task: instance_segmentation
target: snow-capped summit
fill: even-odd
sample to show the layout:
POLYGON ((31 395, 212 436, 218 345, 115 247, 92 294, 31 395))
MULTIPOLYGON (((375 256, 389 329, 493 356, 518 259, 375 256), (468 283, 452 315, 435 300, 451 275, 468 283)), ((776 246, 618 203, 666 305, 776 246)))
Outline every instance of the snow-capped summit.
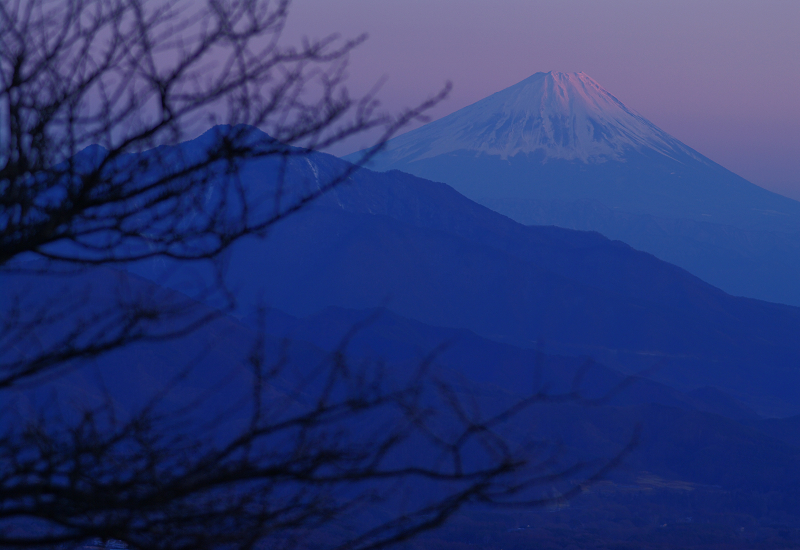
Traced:
POLYGON ((752 184, 675 139, 625 105, 585 73, 539 73, 438 120, 390 140, 386 148, 368 166, 377 171, 398 170, 449 185, 472 200, 524 224, 549 225, 596 231, 676 264, 730 293, 800 305, 797 281, 800 274, 800 203, 752 184))
POLYGON ((552 210, 553 204, 571 204, 576 201, 594 201, 613 211, 716 223, 757 230, 800 231, 800 203, 762 189, 728 171, 670 135, 627 106, 585 73, 537 73, 522 81, 440 119, 396 137, 368 165, 378 171, 397 169, 428 179, 445 182, 469 198, 524 223, 542 223, 530 212, 552 210))
POLYGON ((385 158, 392 161, 412 162, 456 151, 469 151, 508 158, 520 154, 542 153, 545 159, 560 159, 593 162, 622 159, 627 151, 650 149, 672 158, 688 155, 697 160, 705 159, 625 105, 585 73, 538 72, 524 80, 445 117, 390 141, 385 158))

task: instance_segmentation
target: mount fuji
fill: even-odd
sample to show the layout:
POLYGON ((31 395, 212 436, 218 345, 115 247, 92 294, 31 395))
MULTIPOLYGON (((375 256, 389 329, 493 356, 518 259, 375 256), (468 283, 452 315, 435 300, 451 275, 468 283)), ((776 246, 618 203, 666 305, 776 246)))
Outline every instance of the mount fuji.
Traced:
POLYGON ((623 160, 628 151, 650 149, 671 158, 682 159, 686 157, 707 163, 706 159, 666 133, 623 104, 585 73, 565 73, 552 72, 536 74, 511 87, 490 96, 451 115, 392 141, 389 148, 392 159, 410 163, 458 151, 470 151, 506 159, 521 154, 542 154, 545 159, 577 160, 584 162, 602 162, 608 160, 623 160))
POLYGON ((732 294, 800 305, 800 290, 795 283, 800 273, 800 202, 772 193, 741 178, 676 139, 627 106, 585 73, 537 73, 522 81, 440 119, 392 139, 369 167, 383 171, 395 169, 448 184, 469 198, 525 224, 551 225, 584 230, 595 230, 678 265, 732 294))

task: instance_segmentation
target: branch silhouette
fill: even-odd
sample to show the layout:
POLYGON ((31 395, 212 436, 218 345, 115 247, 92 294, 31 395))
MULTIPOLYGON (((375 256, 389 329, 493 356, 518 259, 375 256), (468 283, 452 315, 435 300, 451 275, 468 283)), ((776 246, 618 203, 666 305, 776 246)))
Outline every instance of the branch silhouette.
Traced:
MULTIPOLYGON (((37 395, 93 363, 112 373, 118 352, 137 354, 146 346, 178 343, 225 322, 226 309, 203 306, 204 293, 220 292, 234 300, 219 278, 192 299, 136 278, 122 269, 134 262, 155 259, 209 263, 218 271, 221 253, 246 236, 265 237, 276 224, 343 183, 402 128, 448 96, 449 83, 423 103, 393 116, 382 112, 375 91, 352 98, 345 85, 348 54, 366 40, 329 37, 287 47, 280 42, 290 2, 253 0, 193 2, 128 0, 3 0, 0 6, 0 391, 6 396, 37 395), (322 149, 372 130, 380 133, 358 162, 308 181, 292 179, 297 167, 322 149), (270 167, 263 182, 244 182, 240 172, 255 162, 270 167)), ((374 550, 404 541, 441 524, 468 503, 542 504, 527 497, 529 489, 585 471, 585 465, 559 466, 506 439, 495 429, 531 406, 555 397, 539 394, 484 417, 464 411, 458 391, 447 381, 434 382, 428 375, 434 352, 407 381, 392 380, 375 364, 353 366, 346 345, 357 326, 337 349, 308 372, 293 362, 286 346, 268 352, 266 334, 254 334, 252 352, 236 361, 250 369, 237 400, 213 415, 203 407, 214 388, 180 407, 164 408, 197 366, 190 359, 135 410, 122 412, 111 389, 102 402, 61 411, 61 403, 19 421, 10 404, 0 416, 0 547, 65 547, 113 540, 148 550, 298 548, 322 532, 327 547, 345 550, 374 550)), ((590 482, 624 457, 627 448, 583 480, 590 482)))

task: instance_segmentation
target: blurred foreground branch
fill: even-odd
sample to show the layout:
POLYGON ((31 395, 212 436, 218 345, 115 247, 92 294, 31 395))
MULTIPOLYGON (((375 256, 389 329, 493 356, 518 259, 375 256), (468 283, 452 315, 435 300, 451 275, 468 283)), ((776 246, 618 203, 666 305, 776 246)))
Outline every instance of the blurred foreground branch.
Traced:
MULTIPOLYGON (((425 102, 394 117, 379 112, 374 93, 353 99, 344 86, 347 56, 364 38, 307 40, 299 47, 284 47, 279 40, 288 12, 288 1, 212 0, 201 6, 193 2, 128 0, 0 0, 0 385, 4 398, 0 421, 0 547, 64 547, 114 539, 140 549, 294 548, 309 546, 370 550, 401 542, 437 526, 466 504, 535 504, 547 501, 530 490, 585 471, 586 464, 558 468, 558 462, 511 442, 496 428, 545 398, 541 395, 500 408, 486 418, 466 413, 450 383, 432 384, 425 367, 407 380, 389 380, 373 367, 354 367, 347 361, 344 347, 312 368, 263 353, 263 333, 249 356, 230 359, 236 397, 214 409, 198 398, 176 405, 169 399, 194 374, 160 361, 164 343, 195 352, 185 341, 224 322, 223 313, 109 267, 155 258, 212 262, 235 241, 249 235, 263 236, 276 223, 347 180, 358 164, 304 182, 289 182, 292 164, 342 140, 380 127, 382 132, 361 163, 379 150, 390 136, 448 95, 449 85, 425 102), (165 364, 178 370, 128 411, 118 404, 134 388, 106 392, 103 404, 88 401, 85 379, 69 377, 93 364, 114 379, 127 360, 136 360, 154 381, 165 364), (244 181, 241 170, 261 161, 267 167, 259 179, 244 181), (180 143, 212 126, 196 140, 180 143)), ((589 482, 615 464, 621 456, 583 476, 589 482)))

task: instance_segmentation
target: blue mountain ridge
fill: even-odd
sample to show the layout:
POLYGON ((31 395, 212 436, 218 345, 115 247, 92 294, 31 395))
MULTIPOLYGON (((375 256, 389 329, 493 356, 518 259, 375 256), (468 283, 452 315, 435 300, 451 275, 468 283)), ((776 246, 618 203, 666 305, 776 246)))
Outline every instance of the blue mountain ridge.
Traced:
MULTIPOLYGON (((302 316, 332 305, 359 309, 384 305, 404 316, 434 325, 469 329, 484 337, 529 348, 544 342, 553 354, 588 355, 626 374, 654 368, 655 379, 686 391, 706 386, 718 387, 762 414, 784 416, 800 412, 796 391, 800 375, 795 368, 800 352, 796 337, 800 317, 796 308, 730 296, 676 267, 600 235, 551 227, 526 227, 473 202, 445 185, 398 172, 380 173, 361 169, 346 183, 307 208, 272 227, 267 239, 249 238, 237 243, 226 255, 228 284, 248 308, 260 302, 302 316)), ((345 169, 345 161, 316 152, 310 156, 290 158, 283 197, 312 188, 345 169)), ((254 207, 269 210, 279 161, 267 159, 244 164, 239 177, 262 200, 254 207)), ((133 269, 157 281, 176 269, 149 264, 133 269)), ((180 145, 190 154, 206 137, 180 145)), ((191 291, 173 280, 175 288, 191 291)))
MULTIPOLYGON (((47 382, 37 393, 51 404, 55 388, 63 406, 92 407, 111 396, 122 413, 146 402, 201 351, 200 360, 161 406, 163 410, 181 409, 201 395, 205 398, 195 404, 203 427, 221 411, 228 411, 227 422, 216 427, 227 432, 249 413, 234 406, 250 382, 246 355, 257 334, 253 327, 263 327, 267 362, 278 361, 288 348, 285 376, 278 378, 271 394, 276 401, 286 399, 297 374, 312 371, 355 325, 361 326, 344 350, 347 360, 356 364, 374 361, 391 371, 413 370, 421 358, 436 350, 433 373, 486 413, 537 389, 532 382, 536 363, 540 365, 541 382, 553 394, 567 390, 585 359, 548 355, 482 338, 469 331, 430 326, 387 311, 328 308, 301 319, 276 310, 239 321, 222 315, 195 333, 170 341, 136 345, 95 360, 47 382)), ((510 441, 536 440, 558 444, 560 461, 587 460, 591 464, 609 457, 623 447, 637 423, 642 429, 642 440, 620 469, 609 474, 610 488, 620 487, 621 497, 602 484, 604 497, 598 501, 591 487, 573 502, 572 516, 585 521, 611 506, 617 516, 593 532, 611 537, 615 528, 625 527, 628 516, 707 517, 704 508, 714 501, 722 513, 745 517, 765 499, 783 498, 781 522, 800 514, 800 507, 792 499, 800 485, 794 465, 800 452, 791 420, 760 419, 718 391, 706 389, 686 394, 640 378, 621 388, 605 402, 588 406, 573 402, 545 402, 517 414, 501 431, 510 441), (641 495, 631 502, 631 493, 641 495)), ((57 296, 64 288, 107 288, 122 280, 127 291, 169 296, 174 301, 186 300, 147 281, 105 269, 93 269, 72 280, 59 276, 60 285, 51 287, 57 296)), ((625 376, 598 364, 588 370, 580 386, 587 396, 599 396, 616 386, 625 376)), ((31 279, 1 275, 5 290, 25 289, 31 279)), ((17 392, 16 399, 31 398, 30 388, 17 392)), ((195 314, 205 312, 203 305, 189 302, 195 314)), ((302 403, 302 393, 293 395, 287 403, 302 403)), ((29 400, 19 406, 31 408, 35 404, 29 400)), ((183 421, 177 426, 184 431, 190 426, 183 421)), ((102 290, 95 296, 104 303, 102 290)), ((513 519, 507 514, 501 525, 513 519)), ((44 331, 36 336, 48 340, 44 331)), ((10 402, 6 401, 6 422, 10 402)))
MULTIPOLYGON (((132 402, 157 390, 164 372, 171 372, 212 342, 216 347, 203 357, 189 393, 175 407, 235 373, 233 388, 238 391, 250 379, 242 364, 254 334, 252 308, 260 303, 287 311, 271 311, 266 320, 270 353, 280 355, 283 336, 296 338, 292 365, 303 373, 317 365, 351 325, 383 305, 388 309, 353 338, 351 359, 383 360, 387 372, 406 373, 442 341, 451 344, 440 353, 440 373, 488 412, 529 391, 538 348, 546 350, 544 380, 555 390, 566 387, 588 356, 598 364, 584 378, 584 389, 593 397, 640 370, 649 378, 630 385, 604 405, 588 409, 576 403, 545 404, 519 416, 502 433, 514 442, 535 438, 561 445, 564 459, 604 460, 624 446, 637 423, 643 427, 643 441, 622 468, 610 476, 614 494, 596 493, 574 503, 575 513, 604 514, 610 505, 616 515, 599 523, 604 528, 644 517, 644 530, 663 517, 712 517, 708 509, 765 524, 792 524, 800 514, 796 418, 762 419, 756 415, 788 416, 800 410, 797 397, 800 313, 798 308, 733 297, 675 266, 596 233, 549 227, 527 227, 473 202, 446 185, 395 171, 383 174, 361 169, 339 188, 274 226, 263 239, 254 237, 239 242, 224 255, 227 282, 238 298, 242 322, 225 317, 194 336, 154 348, 132 347, 93 366, 106 377, 107 386, 132 402)), ((309 189, 344 169, 344 161, 319 153, 289 161, 287 180, 290 188, 309 189)), ((242 167, 241 180, 267 202, 278 165, 270 161, 255 161, 242 167)), ((183 281, 164 281, 164 274, 180 270, 190 280, 204 275, 202 268, 154 262, 133 266, 132 271, 179 288, 183 281)), ((20 286, 33 285, 33 300, 79 295, 59 287, 22 280, 20 286)), ((181 297, 134 277, 124 283, 146 295, 181 297)), ((71 396, 80 395, 92 380, 76 373, 64 390, 71 396)), ((104 271, 78 285, 102 288, 114 278, 104 271)), ((273 390, 276 399, 286 397, 292 377, 273 390)), ((213 406, 224 408, 235 393, 223 393, 213 406)), ((10 296, 8 275, 3 274, 4 297, 10 296)), ((184 148, 200 147, 202 142, 186 142, 184 148)))
POLYGON ((800 273, 800 203, 765 190, 736 175, 673 138, 624 105, 585 74, 538 73, 521 82, 447 116, 388 141, 386 151, 372 161, 369 167, 383 171, 396 169, 450 185, 467 197, 525 224, 550 225, 585 230, 595 230, 682 267, 729 293, 800 306, 800 291, 795 283, 800 273))
MULTIPOLYGON (((532 348, 542 340, 553 353, 590 356, 626 373, 657 367, 653 375, 658 380, 684 390, 716 386, 763 414, 786 416, 800 411, 796 391, 800 377, 795 367, 800 356, 800 345, 795 337, 800 327, 800 310, 792 307, 733 297, 700 280, 681 269, 598 234, 548 227, 526 227, 469 200, 448 186, 399 172, 379 173, 361 169, 348 182, 303 211, 277 224, 265 240, 249 239, 234 246, 227 259, 229 284, 239 292, 243 304, 265 303, 296 315, 308 315, 331 305, 358 309, 385 305, 401 315, 434 325, 468 329, 494 340, 532 348)), ((288 179, 305 188, 343 169, 343 161, 323 153, 292 161, 288 179)), ((241 177, 252 185, 269 182, 276 165, 265 161, 246 166, 241 177)))

